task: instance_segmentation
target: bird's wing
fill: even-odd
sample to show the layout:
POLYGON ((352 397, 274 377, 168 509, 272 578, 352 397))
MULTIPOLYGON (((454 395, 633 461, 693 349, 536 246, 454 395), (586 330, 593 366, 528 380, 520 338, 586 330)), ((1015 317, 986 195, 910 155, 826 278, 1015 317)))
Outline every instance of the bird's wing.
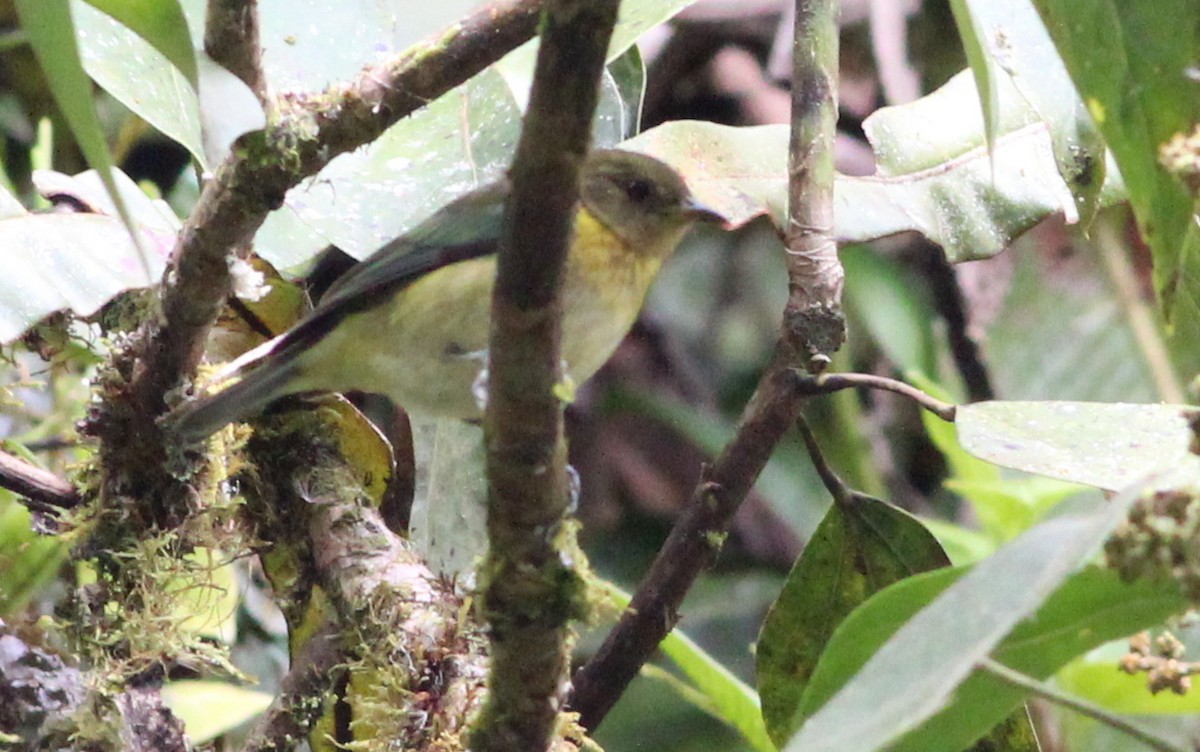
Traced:
POLYGON ((389 243, 355 266, 333 284, 308 316, 281 337, 271 349, 272 356, 294 353, 307 348, 323 337, 347 316, 386 303, 395 293, 428 273, 452 264, 489 255, 496 251, 503 219, 504 202, 508 192, 507 183, 496 183, 472 192, 441 209, 409 233, 389 243))
POLYGON ((451 264, 485 256, 495 251, 501 231, 506 185, 498 184, 471 193, 440 210, 413 231, 388 244, 346 274, 333 285, 312 312, 288 332, 233 361, 221 378, 239 374, 241 379, 215 395, 188 403, 166 419, 176 433, 190 440, 198 440, 289 392, 289 387, 302 371, 300 357, 349 315, 390 302, 396 292, 428 273, 451 264))

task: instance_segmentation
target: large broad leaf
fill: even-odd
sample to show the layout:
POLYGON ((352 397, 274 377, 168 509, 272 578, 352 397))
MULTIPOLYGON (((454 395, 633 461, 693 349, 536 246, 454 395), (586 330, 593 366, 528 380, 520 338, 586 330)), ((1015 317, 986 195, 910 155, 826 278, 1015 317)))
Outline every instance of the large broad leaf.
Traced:
MULTIPOLYGON (((213 169, 226 155, 234 140, 246 132, 265 126, 264 112, 254 93, 238 78, 215 63, 203 52, 193 53, 197 79, 196 86, 154 46, 133 30, 79 0, 72 5, 77 21, 77 34, 84 67, 93 80, 129 108, 161 131, 186 147, 204 170, 213 169)), ((203 14, 196 24, 194 43, 202 45, 203 14)), ((190 34, 185 21, 181 16, 182 34, 190 34)))
POLYGON ((173 64, 195 88, 199 82, 196 57, 186 19, 177 0, 86 0, 89 4, 102 11, 133 31, 173 64))
MULTIPOLYGON (((284 209, 271 215, 256 238, 258 252, 280 268, 296 268, 331 243, 357 258, 364 258, 390 240, 403 234, 442 206, 470 190, 499 178, 510 163, 520 131, 521 109, 530 74, 536 46, 521 49, 398 124, 366 148, 337 158, 315 177, 289 192, 284 209)), ((635 131, 640 114, 644 69, 636 48, 613 57, 615 47, 610 48, 610 67, 604 72, 594 128, 594 146, 612 146, 635 131)), ((645 29, 626 20, 622 25, 627 35, 645 29)))
POLYGON ((282 209, 271 214, 256 237, 257 252, 280 269, 296 268, 330 243, 361 259, 467 191, 498 178, 507 166, 520 129, 520 115, 503 80, 495 72, 486 71, 388 130, 383 136, 364 149, 339 156, 315 177, 290 191, 282 209))
POLYGON ((1140 228, 1154 255, 1154 280, 1169 318, 1176 305, 1184 306, 1187 317, 1200 314, 1200 231, 1195 222, 1196 202, 1183 183, 1159 163, 1160 149, 1177 135, 1189 135, 1200 120, 1200 97, 1196 96, 1195 66, 1200 57, 1200 5, 1191 0, 1162 0, 1152 3, 1130 3, 1117 0, 1034 0, 1063 59, 1124 176, 1140 228))
MULTIPOLYGON (((938 714, 983 658, 987 657, 1014 627, 1036 612, 1047 598, 1094 553, 1142 492, 1141 484, 1088 514, 1054 519, 1031 529, 967 572, 900 627, 827 702, 804 699, 798 713, 807 719, 785 748, 789 752, 816 752, 851 749, 864 752, 885 748, 938 714)), ((1200 469, 1192 462, 1178 482, 1193 484, 1200 476, 1200 469)), ((840 671, 837 685, 849 674, 840 671)), ((814 679, 809 692, 818 692, 814 679)), ((919 577, 937 577, 940 572, 919 577)))
MULTIPOLYGON (((1079 218, 1072 191, 1059 174, 1054 155, 1054 134, 1005 78, 998 80, 1002 104, 992 171, 974 87, 968 73, 961 73, 936 92, 907 105, 880 109, 863 124, 877 155, 878 174, 870 177, 838 177, 835 185, 836 237, 839 242, 858 242, 914 230, 941 245, 952 262, 983 258, 1002 251, 1014 238, 1048 216, 1061 213, 1071 222, 1079 218)), ((705 123, 673 122, 657 127, 625 143, 623 147, 659 156, 678 169, 701 199, 721 212, 732 226, 766 214, 781 228, 786 216, 787 126, 733 128, 705 123)), ((1103 205, 1120 200, 1123 189, 1115 170, 1110 173, 1098 200, 1103 205)))
POLYGON ((982 317, 987 364, 997 395, 1017 400, 1076 400, 1118 402, 1182 402, 1182 388, 1179 384, 1200 369, 1200 319, 1178 318, 1174 333, 1168 334, 1152 320, 1152 304, 1141 299, 1137 273, 1128 257, 1123 228, 1124 211, 1100 217, 1093 228, 1090 241, 1073 235, 1069 238, 1052 226, 1018 239, 1003 263, 983 275, 1003 286, 1003 302, 993 318, 982 317))
MULTIPOLYGON (((337 158, 321 173, 289 193, 284 209, 271 215, 256 239, 259 253, 281 269, 300 267, 325 245, 334 244, 361 259, 461 194, 498 177, 511 159, 520 127, 519 87, 490 70, 397 125, 365 149, 337 158)), ((268 0, 260 4, 264 71, 273 91, 314 92, 360 76, 364 65, 377 64, 454 22, 480 2, 468 0, 407 8, 403 14, 373 0, 356 0, 348 6, 320 0, 268 0)), ((102 14, 80 14, 88 26, 82 37, 89 71, 98 82, 139 115, 188 147, 205 168, 214 166, 237 135, 261 125, 261 109, 243 85, 200 54, 200 100, 188 91, 181 76, 170 65, 152 63, 158 53, 139 37, 102 14)), ((642 65, 636 51, 625 54, 639 35, 687 5, 692 0, 643 0, 625 3, 610 54, 613 68, 605 77, 597 123, 597 143, 610 145, 630 134, 640 108, 642 65)), ((528 78, 536 48, 532 45, 501 68, 515 76, 528 78)), ((203 15, 202 0, 182 0, 198 44, 203 15)))
POLYGON ((116 183, 148 252, 149 271, 144 268, 142 256, 122 221, 111 215, 116 211, 96 172, 88 172, 74 178, 50 173, 35 173, 39 189, 48 194, 66 193, 105 214, 36 214, 12 212, 0 218, 0 248, 7 270, 0 278, 0 344, 17 338, 29 327, 55 311, 68 310, 82 316, 90 315, 121 291, 157 284, 174 241, 177 222, 161 202, 151 202, 124 173, 115 172, 116 183))
POLYGON ((949 561, 933 536, 915 518, 885 502, 865 496, 854 495, 843 501, 834 503, 808 543, 767 616, 757 644, 757 677, 765 722, 773 740, 781 747, 794 732, 794 714, 809 679, 835 628, 869 596, 910 575, 949 565, 949 561))
POLYGON ((1192 435, 1187 425, 1186 413, 1192 409, 1183 406, 1066 402, 1034 402, 996 401, 960 406, 955 421, 961 445, 974 455, 993 463, 1038 474, 1115 491, 1150 473, 1175 467, 1190 457, 1188 446, 1192 435))
POLYGON ((461 421, 410 416, 411 421, 417 476, 408 535, 417 552, 435 573, 469 582, 479 561, 487 552, 487 489, 485 448, 482 428, 461 421))

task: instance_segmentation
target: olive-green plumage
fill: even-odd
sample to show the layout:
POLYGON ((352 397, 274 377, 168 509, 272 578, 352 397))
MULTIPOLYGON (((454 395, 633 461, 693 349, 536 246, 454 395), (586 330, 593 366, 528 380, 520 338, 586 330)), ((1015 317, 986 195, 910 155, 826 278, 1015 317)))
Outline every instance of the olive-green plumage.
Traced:
MULTIPOLYGON (((250 416, 278 397, 299 392, 360 390, 385 394, 408 410, 437 417, 476 419, 482 415, 475 386, 485 362, 496 251, 508 188, 502 183, 475 191, 445 207, 408 234, 386 245, 337 281, 311 313, 291 330, 236 362, 238 382, 212 396, 187 404, 167 420, 173 431, 188 439, 200 439, 230 422, 250 416)), ((581 204, 565 269, 562 353, 570 377, 585 381, 605 362, 633 324, 656 273, 695 220, 720 218, 694 201, 679 175, 657 159, 628 152, 607 149, 589 155, 581 174, 581 204)))

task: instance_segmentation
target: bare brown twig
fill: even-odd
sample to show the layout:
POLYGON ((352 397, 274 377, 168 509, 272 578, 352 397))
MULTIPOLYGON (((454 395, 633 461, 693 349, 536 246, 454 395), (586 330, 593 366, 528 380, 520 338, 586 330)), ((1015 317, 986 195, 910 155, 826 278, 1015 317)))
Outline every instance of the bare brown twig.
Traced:
POLYGON ((947 422, 954 422, 956 413, 956 405, 944 402, 906 383, 897 380, 875 375, 856 373, 837 373, 804 378, 798 387, 806 394, 823 394, 856 387, 876 389, 893 392, 911 399, 921 407, 936 415, 947 422))
POLYGON ((205 50, 212 59, 239 77, 255 94, 262 104, 267 104, 267 84, 261 63, 261 51, 259 37, 258 0, 208 0, 204 44, 205 50))
POLYGON ((53 513, 72 508, 78 504, 79 500, 78 492, 72 484, 50 472, 25 462, 7 453, 0 452, 0 485, 28 499, 28 506, 35 511, 53 513))

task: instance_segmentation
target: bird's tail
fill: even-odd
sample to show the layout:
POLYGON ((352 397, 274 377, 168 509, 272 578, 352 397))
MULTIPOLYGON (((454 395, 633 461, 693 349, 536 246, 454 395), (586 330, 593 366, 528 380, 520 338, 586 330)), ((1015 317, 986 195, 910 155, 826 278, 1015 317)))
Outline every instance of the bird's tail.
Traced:
POLYGON ((288 386, 299 370, 299 365, 294 358, 275 363, 269 358, 258 367, 241 374, 238 382, 213 395, 199 398, 184 405, 166 417, 163 422, 166 429, 188 442, 194 442, 205 438, 229 423, 243 419, 258 412, 271 401, 292 391, 288 386))

